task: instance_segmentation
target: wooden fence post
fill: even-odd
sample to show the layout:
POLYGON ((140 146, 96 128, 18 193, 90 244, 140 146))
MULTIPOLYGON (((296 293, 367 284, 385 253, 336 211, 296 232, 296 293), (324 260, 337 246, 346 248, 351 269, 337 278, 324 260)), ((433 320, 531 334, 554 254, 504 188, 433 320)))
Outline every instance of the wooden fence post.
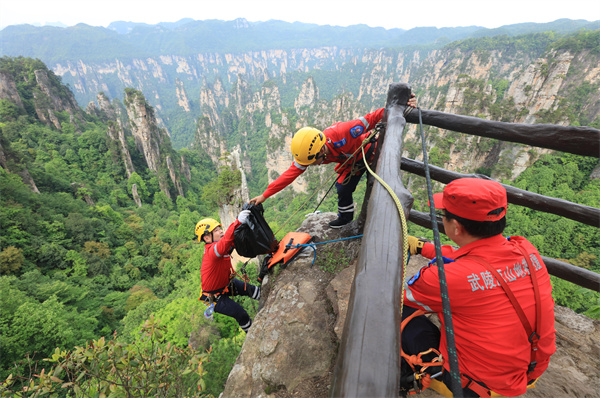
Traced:
MULTIPOLYGON (((335 397, 397 397, 399 392, 400 368, 399 358, 400 338, 400 318, 401 286, 403 278, 403 263, 406 253, 402 253, 402 238, 401 221, 396 204, 391 196, 381 184, 374 182, 369 200, 363 238, 349 303, 349 307, 337 361, 331 393, 335 397)), ((403 84, 392 84, 389 89, 384 120, 388 124, 385 133, 378 142, 381 151, 378 159, 376 172, 393 190, 399 198, 407 221, 413 201, 412 195, 406 190, 401 181, 400 168, 403 130, 406 122, 403 115, 410 95, 410 86, 403 84)))

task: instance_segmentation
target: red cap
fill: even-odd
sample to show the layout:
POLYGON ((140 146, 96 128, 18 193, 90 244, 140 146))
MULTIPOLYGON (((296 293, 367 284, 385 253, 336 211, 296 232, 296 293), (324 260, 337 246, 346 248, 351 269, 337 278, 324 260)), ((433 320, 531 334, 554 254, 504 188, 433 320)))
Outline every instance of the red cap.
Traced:
POLYGON ((444 188, 443 193, 437 193, 433 195, 434 203, 436 209, 444 209, 453 214, 462 218, 475 221, 497 221, 503 218, 507 211, 507 194, 505 188, 499 183, 495 181, 476 178, 461 178, 451 182, 444 188), (498 214, 487 214, 490 212, 500 208, 504 209, 498 214))

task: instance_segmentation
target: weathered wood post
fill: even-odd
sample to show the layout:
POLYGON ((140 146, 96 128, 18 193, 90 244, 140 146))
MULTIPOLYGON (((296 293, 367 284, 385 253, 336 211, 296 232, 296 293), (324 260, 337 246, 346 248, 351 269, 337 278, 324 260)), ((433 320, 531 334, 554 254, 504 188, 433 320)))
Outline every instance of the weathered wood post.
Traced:
MULTIPOLYGON (((349 302, 349 307, 335 370, 331 393, 332 397, 397 397, 399 391, 400 369, 399 357, 400 339, 400 317, 401 287, 403 276, 403 263, 406 253, 402 253, 402 239, 401 220, 394 200, 382 185, 375 181, 369 200, 363 240, 349 302)), ((402 184, 400 172, 402 145, 402 134, 406 123, 403 114, 411 92, 409 85, 394 83, 389 88, 384 120, 387 124, 385 133, 378 141, 381 150, 376 172, 393 190, 400 200, 407 220, 414 199, 402 184)))

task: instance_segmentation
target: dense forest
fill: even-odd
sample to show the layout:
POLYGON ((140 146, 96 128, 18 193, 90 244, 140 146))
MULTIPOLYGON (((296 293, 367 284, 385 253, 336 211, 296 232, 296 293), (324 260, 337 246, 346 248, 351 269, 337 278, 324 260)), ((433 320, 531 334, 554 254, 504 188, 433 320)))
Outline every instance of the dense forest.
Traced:
MULTIPOLYGON (((0 100, 0 143, 4 160, 0 172, 0 289, 0 376, 2 396, 11 396, 12 392, 30 386, 29 392, 71 390, 79 396, 93 396, 100 393, 145 396, 218 396, 246 337, 233 319, 216 314, 212 320, 204 317, 205 304, 198 301, 203 244, 194 239, 194 226, 199 219, 208 216, 218 218, 220 199, 240 182, 236 170, 219 170, 199 146, 175 151, 189 163, 191 178, 184 186, 185 195, 170 199, 161 191, 158 176, 148 168, 131 134, 127 135, 127 146, 136 171, 129 178, 114 142, 106 135, 112 121, 81 111, 82 121, 65 111, 56 113, 61 129, 42 123, 36 110, 40 96, 34 73, 44 69, 62 97, 70 91, 39 59, 2 57, 0 71, 14 78, 22 106, 5 99, 0 100), (143 205, 135 205, 132 186, 136 185, 143 205), (27 181, 34 181, 38 194, 27 181)), ((557 258, 600 273, 600 231, 593 227, 517 206, 510 207, 506 235, 526 235, 543 255, 557 258)), ((537 193, 595 207, 600 203, 600 179, 589 179, 598 160, 562 153, 545 154, 514 181, 501 181, 537 193)), ((319 201, 313 199, 301 210, 310 195, 287 190, 272 198, 264 214, 279 238, 283 237, 282 225, 295 213, 284 229, 294 230, 319 201)), ((600 295, 553 277, 555 302, 592 317, 600 318, 600 295)), ((262 190, 268 181, 264 167, 248 178, 252 190, 262 190)), ((424 211, 426 203, 422 189, 415 183, 415 210, 424 211)), ((252 317, 257 313, 256 304, 247 298, 239 299, 252 317)), ((430 237, 432 232, 410 224, 409 234, 430 237)), ((265 140, 267 128, 258 122, 257 134, 247 140, 265 140)), ((321 206, 323 210, 335 209, 335 195, 329 195, 321 206)), ((355 195, 360 208, 365 190, 364 180, 355 195)), ((309 179, 309 191, 321 184, 320 175, 309 179)), ((256 163, 264 162, 264 153, 249 153, 256 163)), ((247 267, 249 280, 257 279, 254 264, 247 267)), ((594 125, 582 118, 572 123, 594 125)), ((323 82, 328 80, 326 72, 320 72, 323 82)), ((232 133, 231 142, 242 140, 232 133)), ((463 45, 486 45, 485 41, 463 45)), ((414 176, 404 176, 407 185, 414 176)), ((565 40, 564 46, 576 45, 565 40)))

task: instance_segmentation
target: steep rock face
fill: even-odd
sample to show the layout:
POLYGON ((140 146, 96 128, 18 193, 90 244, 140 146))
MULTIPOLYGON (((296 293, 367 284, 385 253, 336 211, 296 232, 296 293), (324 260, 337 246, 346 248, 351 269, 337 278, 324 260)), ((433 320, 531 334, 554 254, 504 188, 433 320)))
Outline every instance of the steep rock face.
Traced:
POLYGON ((147 164, 150 170, 157 172, 160 162, 160 146, 163 142, 165 134, 158 129, 154 112, 147 104, 144 97, 134 92, 127 92, 125 102, 132 131, 138 150, 143 153, 147 164))
POLYGON ((178 195, 183 196, 183 191, 181 183, 178 176, 178 171, 172 161, 171 152, 170 138, 166 130, 158 126, 158 121, 155 116, 154 110, 150 107, 141 93, 134 90, 126 90, 126 95, 125 104, 131 128, 136 144, 137 149, 143 154, 149 169, 157 174, 160 188, 163 193, 170 199, 172 198, 167 177, 168 175, 178 195))
POLYGON ((220 220, 222 224, 227 226, 234 222, 242 208, 243 204, 248 203, 250 198, 246 176, 242 163, 240 146, 238 145, 223 159, 220 162, 220 166, 233 165, 235 169, 240 170, 241 174, 241 184, 231 192, 230 200, 226 203, 220 206, 219 211, 220 220))
MULTIPOLYGON (((314 265, 312 251, 308 250, 275 277, 271 275, 262 283, 262 308, 256 316, 239 355, 226 383, 223 397, 277 397, 324 398, 329 396, 333 373, 346 314, 356 262, 351 260, 357 258, 361 247, 358 239, 318 246, 314 265), (335 273, 325 272, 328 261, 334 255, 340 262, 342 252, 348 266, 335 273)), ((536 384, 534 389, 528 390, 527 397, 595 397, 600 389, 600 365, 597 360, 600 353, 600 322, 575 313, 567 308, 555 306, 557 340, 557 352, 552 356, 549 367, 536 384)), ((336 216, 332 213, 323 213, 308 218, 298 230, 308 233, 319 241, 333 240, 339 237, 339 232, 327 228, 327 223, 336 216)), ((421 256, 411 256, 405 278, 409 278, 429 261, 421 256)), ((435 391, 424 390, 422 397, 440 397, 435 391)), ((439 321, 435 316, 431 319, 439 325, 439 321)))
POLYGON ((83 117, 80 109, 71 91, 67 90, 63 90, 51 83, 46 70, 36 70, 34 73, 39 91, 34 91, 35 105, 37 115, 40 120, 45 123, 54 125, 57 129, 61 129, 60 123, 54 112, 67 111, 70 116, 70 122, 77 126, 83 122, 83 117))
POLYGON ((178 79, 177 78, 176 85, 177 104, 186 112, 190 112, 191 108, 190 109, 190 104, 184 87, 182 82, 178 79))
POLYGON ((312 77, 309 77, 303 84, 298 97, 295 102, 296 113, 300 115, 308 111, 302 108, 309 108, 309 109, 315 105, 319 99, 319 91, 312 77))
MULTIPOLYGON (((336 313, 328 292, 333 289, 330 282, 334 276, 316 267, 311 268, 312 251, 308 250, 299 255, 298 259, 281 272, 276 279, 271 275, 263 282, 261 304, 264 300, 263 308, 254 319, 254 323, 247 336, 241 353, 228 378, 223 397, 265 397, 272 396, 323 397, 327 396, 329 380, 336 354, 338 339, 334 331, 336 324, 336 313)), ((323 238, 334 238, 340 234, 336 231, 323 229, 326 225, 312 218, 303 223, 304 231, 309 232, 311 236, 323 238)), ((320 220, 331 220, 335 218, 335 213, 320 214, 320 220)), ((358 246, 354 243, 348 246, 358 246)))
POLYGON ((13 103, 19 107, 19 108, 23 108, 23 103, 18 93, 16 83, 13 77, 8 73, 0 71, 0 99, 4 99, 9 101, 13 103))
POLYGON ((114 108, 105 94, 101 92, 97 95, 98 109, 99 107, 98 113, 108 121, 108 128, 107 133, 109 137, 119 143, 120 154, 127 173, 128 179, 135 172, 129 151, 125 136, 125 131, 120 113, 121 111, 119 107, 114 108))

